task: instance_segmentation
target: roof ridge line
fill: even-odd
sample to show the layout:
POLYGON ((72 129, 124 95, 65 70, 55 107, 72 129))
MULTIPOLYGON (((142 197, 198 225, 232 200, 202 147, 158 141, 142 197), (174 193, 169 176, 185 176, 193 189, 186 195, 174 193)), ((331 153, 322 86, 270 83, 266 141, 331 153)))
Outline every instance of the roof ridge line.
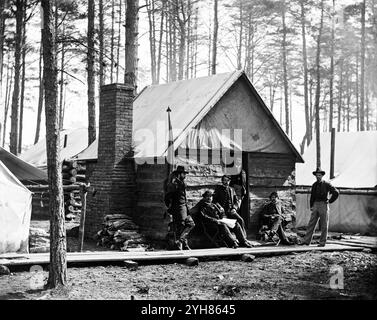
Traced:
MULTIPOLYGON (((214 99, 218 94, 227 84, 230 89, 230 86, 234 84, 244 72, 243 70, 235 70, 229 73, 229 77, 219 88, 213 95, 205 104, 203 108, 199 111, 187 125, 178 136, 174 138, 173 143, 177 142, 177 140, 181 137, 186 134, 189 129, 202 112, 204 114, 202 118, 212 109, 219 99, 204 113, 204 111, 207 107, 214 99), (231 84, 228 84, 231 80, 231 84)), ((160 156, 164 156, 168 149, 168 146, 163 152, 160 156)), ((194 125, 196 126, 200 121, 200 120, 194 125)), ((220 100, 221 98, 223 96, 220 96, 220 100)), ((222 74, 226 74, 228 73, 224 73, 222 74)), ((211 76, 207 77, 210 78, 211 76)), ((204 78, 206 77, 201 77, 204 78)))

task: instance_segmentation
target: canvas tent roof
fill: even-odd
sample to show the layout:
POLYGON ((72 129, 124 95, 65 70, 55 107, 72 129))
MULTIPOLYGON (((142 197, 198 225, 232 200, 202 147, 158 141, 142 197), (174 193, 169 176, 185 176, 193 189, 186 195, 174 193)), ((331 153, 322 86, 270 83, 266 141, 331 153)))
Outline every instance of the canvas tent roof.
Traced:
POLYGON ((28 240, 31 215, 32 194, 0 160, 0 241, 0 254, 11 252, 28 252, 28 240))
MULTIPOLYGON (((235 71, 230 73, 219 74, 212 76, 173 82, 167 84, 147 86, 134 101, 134 110, 133 114, 134 128, 133 137, 134 141, 136 158, 161 157, 166 156, 168 144, 168 127, 166 110, 169 106, 172 111, 171 118, 175 147, 183 146, 195 149, 197 148, 197 141, 207 141, 211 138, 211 148, 232 144, 237 148, 237 143, 218 130, 216 124, 212 125, 210 130, 193 131, 208 113, 226 93, 239 78, 244 77, 257 100, 273 123, 288 146, 298 161, 303 161, 301 157, 248 79, 243 71, 235 71)), ((79 160, 92 160, 97 159, 98 140, 74 157, 79 160)), ((263 146, 259 146, 258 150, 243 150, 246 151, 264 151, 263 146)), ((201 148, 209 146, 201 144, 201 148)))
MULTIPOLYGON (((88 145, 88 134, 87 128, 77 128, 79 129, 66 130, 62 130, 60 135, 61 139, 60 143, 61 147, 61 152, 60 156, 62 161, 69 159, 73 156, 85 149, 88 145), (63 145, 66 141, 66 146, 63 145), (65 135, 67 137, 65 140, 65 135)), ((38 143, 33 146, 28 150, 19 156, 21 159, 37 167, 44 168, 48 165, 47 164, 46 139, 41 139, 38 143)))
POLYGON ((19 158, 11 153, 0 147, 0 159, 9 170, 16 176, 18 180, 23 181, 47 181, 47 174, 43 171, 28 163, 19 158))
MULTIPOLYGON (((334 186, 346 188, 372 188, 377 186, 377 131, 365 131, 363 132, 340 132, 336 133, 335 144, 335 164, 334 168, 335 178, 330 181, 334 186)), ((304 154, 305 163, 296 165, 296 185, 311 186, 315 180, 312 174, 316 167, 316 144, 314 139, 304 154)), ((320 137, 321 147, 321 159, 322 169, 326 171, 325 179, 329 179, 330 167, 330 157, 331 137, 331 133, 322 133, 320 137)))

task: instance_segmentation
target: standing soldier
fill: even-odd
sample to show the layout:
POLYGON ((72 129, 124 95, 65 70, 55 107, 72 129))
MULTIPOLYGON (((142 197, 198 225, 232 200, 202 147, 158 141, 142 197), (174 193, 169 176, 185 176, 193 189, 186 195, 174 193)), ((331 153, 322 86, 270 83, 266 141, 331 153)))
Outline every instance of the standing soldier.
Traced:
POLYGON ((168 212, 173 216, 173 223, 175 227, 176 231, 176 240, 175 242, 177 249, 181 250, 183 249, 190 250, 187 239, 190 232, 195 227, 195 223, 190 215, 188 215, 188 210, 186 192, 186 184, 184 181, 186 177, 187 172, 183 166, 178 166, 176 170, 173 173, 174 177, 167 187, 167 192, 165 196, 165 203, 168 208, 168 212))
POLYGON ((316 177, 317 181, 312 185, 311 192, 310 203, 311 215, 309 223, 307 227, 306 234, 304 238, 303 244, 310 245, 317 222, 320 220, 321 235, 318 247, 324 247, 326 243, 327 239, 329 219, 329 203, 333 203, 337 199, 339 195, 339 191, 328 182, 323 180, 322 179, 326 172, 318 168, 313 173, 316 177), (329 194, 331 195, 330 199, 328 198, 329 194))
POLYGON ((236 170, 235 174, 232 174, 231 177, 230 186, 234 188, 237 196, 238 198, 238 202, 239 212, 241 209, 241 207, 247 191, 246 187, 247 183, 247 178, 246 173, 244 169, 242 169, 242 158, 238 157, 235 160, 234 169, 236 170))

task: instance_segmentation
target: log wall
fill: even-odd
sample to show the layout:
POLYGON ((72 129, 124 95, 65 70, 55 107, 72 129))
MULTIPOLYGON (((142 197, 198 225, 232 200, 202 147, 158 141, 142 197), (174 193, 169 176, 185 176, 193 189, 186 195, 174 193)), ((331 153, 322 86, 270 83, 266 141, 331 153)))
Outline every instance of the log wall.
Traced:
POLYGON ((250 219, 248 225, 249 233, 253 235, 259 230, 260 224, 260 214, 264 204, 269 200, 269 196, 273 191, 277 191, 280 199, 286 212, 295 213, 295 159, 287 155, 281 154, 250 153, 248 156, 248 175, 250 210, 250 219))
MULTIPOLYGON (((146 236, 154 240, 164 240, 167 234, 169 221, 168 217, 164 218, 164 214, 166 210, 164 202, 164 193, 163 189, 165 180, 167 176, 167 166, 159 164, 145 164, 137 167, 136 177, 137 185, 137 201, 135 213, 132 218, 140 227, 140 231, 146 236)), ((187 193, 189 208, 193 207, 201 198, 201 195, 208 189, 214 189, 215 185, 219 183, 223 172, 221 166, 210 165, 208 166, 187 166, 188 174, 186 180, 188 186, 187 193)))

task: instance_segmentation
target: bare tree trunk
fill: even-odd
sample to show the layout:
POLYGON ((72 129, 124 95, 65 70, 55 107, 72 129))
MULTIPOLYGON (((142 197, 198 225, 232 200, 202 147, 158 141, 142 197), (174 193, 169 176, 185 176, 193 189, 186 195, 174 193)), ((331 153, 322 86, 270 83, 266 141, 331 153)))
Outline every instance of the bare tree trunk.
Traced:
MULTIPOLYGON (((165 37, 166 57, 166 81, 167 83, 170 82, 170 77, 171 51, 171 45, 170 40, 171 38, 170 29, 171 31, 170 24, 171 26, 170 22, 171 16, 167 11, 166 15, 165 28, 165 37)), ((166 6, 168 12, 169 6, 168 1, 167 3, 166 1, 166 6)))
POLYGON ((195 47, 194 51, 195 53, 193 56, 193 78, 196 78, 197 74, 197 68, 198 50, 198 14, 199 9, 197 8, 196 7, 195 20, 195 47))
POLYGON ((347 125, 347 132, 351 131, 350 130, 350 104, 351 98, 350 77, 347 77, 347 119, 346 117, 347 125))
POLYGON ((118 19, 119 17, 118 26, 118 34, 117 47, 116 74, 116 81, 118 84, 119 80, 119 76, 120 62, 120 55, 121 39, 121 35, 122 17, 122 7, 123 1, 121 0, 119 0, 119 14, 118 19))
POLYGON ((288 136, 290 135, 290 118, 289 105, 288 98, 289 100, 288 85, 288 81, 287 60, 287 47, 286 38, 287 34, 286 21, 286 5, 285 0, 283 0, 282 5, 282 24, 283 32, 282 47, 283 79, 284 90, 285 108, 285 131, 288 136))
POLYGON ((138 58, 137 51, 138 24, 138 14, 139 0, 127 0, 126 19, 126 37, 125 54, 126 58, 125 67, 125 83, 131 85, 135 88, 135 92, 137 87, 136 82, 137 62, 138 58))
POLYGON ((216 74, 217 58, 217 49, 218 29, 218 0, 214 0, 214 18, 213 29, 212 56, 212 68, 211 72, 214 76, 216 74))
POLYGON ((309 109, 310 127, 310 135, 313 139, 313 132, 314 112, 313 93, 314 85, 312 77, 310 77, 309 84, 309 109))
POLYGON ((317 42, 316 65, 316 70, 317 84, 315 98, 315 116, 316 138, 316 161, 317 167, 321 167, 321 154, 320 133, 320 113, 319 115, 320 110, 319 106, 320 102, 321 83, 320 68, 321 43, 323 26, 324 6, 324 0, 321 0, 321 20, 320 25, 317 42))
POLYGON ((146 0, 147 11, 149 26, 149 45, 150 49, 151 69, 152 85, 153 85, 157 84, 157 80, 156 59, 156 41, 155 36, 156 38, 154 19, 153 20, 154 12, 154 1, 146 0))
POLYGON ((370 112, 369 107, 369 96, 367 91, 365 94, 365 105, 366 121, 366 130, 369 131, 370 129, 369 112, 370 112))
POLYGON ((19 126, 19 133, 18 150, 17 150, 19 155, 22 151, 22 142, 23 128, 24 108, 25 92, 26 60, 26 2, 24 3, 23 14, 22 42, 21 49, 22 53, 21 82, 20 104, 19 126))
POLYGON ((301 8, 301 25, 302 35, 303 49, 302 53, 303 57, 304 81, 304 96, 305 116, 306 132, 305 134, 307 138, 306 140, 307 144, 308 147, 312 139, 311 133, 310 112, 309 108, 308 85, 308 69, 307 54, 306 33, 306 29, 305 25, 306 25, 305 13, 304 0, 300 0, 301 8))
POLYGON ((279 123, 282 127, 283 117, 283 89, 281 86, 280 91, 280 112, 279 123))
POLYGON ((53 23, 52 0, 42 0, 44 37, 43 41, 44 67, 45 106, 46 122, 47 165, 48 171, 49 192, 50 228, 50 266, 48 284, 48 288, 54 288, 65 285, 67 280, 66 239, 65 220, 63 203, 62 170, 60 160, 60 145, 59 114, 57 104, 57 68, 55 39, 53 23))
POLYGON ((251 12, 249 12, 247 22, 248 22, 247 29, 247 34, 245 42, 245 53, 246 51, 245 58, 244 67, 246 74, 250 77, 251 81, 252 83, 253 81, 253 75, 251 71, 251 65, 252 67, 251 59, 252 61, 251 54, 252 49, 253 51, 252 45, 253 31, 253 27, 251 15, 251 12))
POLYGON ((6 84, 5 104, 4 110, 3 135, 2 147, 4 148, 5 144, 6 131, 7 127, 7 121, 9 108, 11 91, 13 84, 13 68, 10 67, 10 54, 8 53, 7 73, 6 84), (11 70, 11 74, 9 74, 10 69, 11 70))
POLYGON ((290 129, 291 127, 290 134, 290 138, 292 141, 293 137, 293 132, 292 128, 293 130, 292 115, 292 90, 290 87, 289 94, 290 101, 289 106, 289 115, 290 129))
MULTIPOLYGON (((165 0, 162 0, 162 4, 160 21, 159 40, 158 50, 157 65, 157 72, 156 76, 157 84, 160 82, 161 64, 162 55, 163 35, 164 22, 165 12, 165 0)), ((168 57, 167 53, 166 54, 168 57)))
POLYGON ((94 0, 88 0, 88 37, 87 60, 87 76, 88 88, 87 92, 88 98, 88 145, 89 145, 96 140, 96 119, 95 96, 95 73, 94 69, 95 57, 94 31, 95 4, 94 0))
POLYGON ((114 51, 115 33, 114 27, 115 13, 115 0, 112 0, 111 9, 112 7, 111 14, 111 35, 110 54, 110 82, 113 83, 114 65, 114 51))
POLYGON ((357 131, 360 131, 360 113, 359 94, 359 52, 357 52, 356 55, 356 93, 355 92, 356 98, 356 104, 357 122, 357 131))
POLYGON ((101 88, 104 84, 104 68, 105 64, 104 59, 104 15, 103 0, 99 0, 99 36, 98 34, 99 40, 99 90, 101 90, 101 88))
POLYGON ((43 107, 44 93, 44 89, 43 78, 44 80, 43 71, 43 64, 42 66, 43 60, 43 31, 42 29, 41 36, 40 52, 39 63, 39 87, 38 108, 37 115, 36 132, 34 142, 35 145, 39 140, 40 133, 41 119, 43 107))
POLYGON ((22 32, 23 24, 23 8, 24 10, 23 0, 15 0, 16 12, 16 27, 15 42, 15 46, 14 85, 13 95, 12 99, 11 118, 10 144, 10 152, 16 155, 18 151, 19 119, 19 107, 20 85, 21 63, 22 32))
POLYGON ((171 50, 171 81, 176 81, 177 79, 178 74, 177 65, 177 29, 175 25, 175 21, 173 16, 172 18, 172 31, 171 50))
MULTIPOLYGON (((64 107, 63 103, 64 89, 64 73, 65 53, 65 47, 64 42, 62 42, 61 47, 61 59, 60 68, 59 95, 60 93, 59 100, 59 129, 63 131, 64 125, 64 107)), ((66 33, 65 32, 64 21, 62 24, 62 34, 66 33)))
POLYGON ((365 131, 365 50, 365 13, 366 1, 364 0, 361 4, 361 64, 360 69, 361 67, 360 88, 360 129, 361 131, 365 131))
POLYGON ((208 34, 208 75, 211 75, 211 71, 212 61, 211 63, 212 57, 211 58, 212 53, 212 21, 210 20, 211 16, 209 13, 209 19, 208 34))
MULTIPOLYGON (((3 103, 2 99, 3 95, 3 89, 2 91, 3 85, 3 68, 4 62, 3 64, 4 56, 4 50, 5 30, 5 22, 6 18, 4 13, 5 3, 7 0, 3 1, 0 1, 0 103, 3 103)), ((0 135, 1 137, 1 132, 0 135)))
POLYGON ((188 79, 189 77, 189 63, 190 59, 191 41, 192 43, 191 34, 192 33, 191 26, 191 22, 192 24, 191 17, 191 2, 192 1, 188 0, 188 12, 187 25, 186 30, 187 28, 186 41, 186 50, 185 69, 186 69, 185 74, 185 79, 188 79))
POLYGON ((343 91, 343 62, 341 59, 340 64, 340 74, 338 98, 338 116, 337 131, 340 132, 341 124, 342 105, 343 91))
POLYGON ((186 22, 186 18, 184 6, 183 2, 180 2, 181 6, 180 8, 179 4, 175 4, 176 12, 176 19, 178 20, 179 30, 179 36, 180 34, 179 41, 178 62, 178 80, 182 80, 183 79, 184 71, 185 57, 186 45, 187 33, 186 22), (180 10, 183 16, 181 19, 179 15, 179 10, 180 10))
POLYGON ((331 51, 330 72, 330 76, 329 95, 330 93, 329 102, 330 106, 329 115, 329 130, 331 133, 331 131, 333 127, 333 112, 334 98, 333 93, 334 73, 334 62, 335 32, 335 0, 333 0, 332 16, 331 37, 331 51))
POLYGON ((240 70, 242 69, 242 62, 241 64, 242 58, 242 45, 243 27, 243 1, 241 0, 239 2, 240 18, 240 22, 239 39, 237 57, 237 69, 240 70))

